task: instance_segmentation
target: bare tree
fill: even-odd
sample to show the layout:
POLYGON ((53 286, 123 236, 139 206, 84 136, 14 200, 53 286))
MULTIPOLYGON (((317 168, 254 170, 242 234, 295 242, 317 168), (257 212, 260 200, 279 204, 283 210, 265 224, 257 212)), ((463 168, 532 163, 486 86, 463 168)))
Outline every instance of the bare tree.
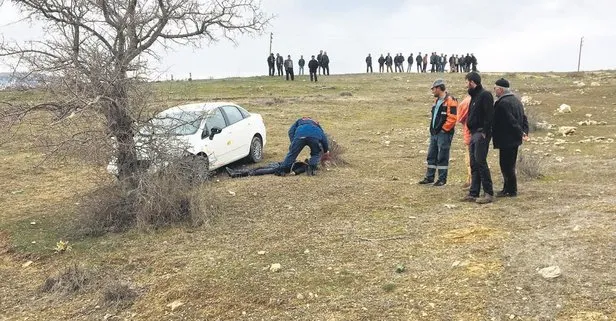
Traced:
POLYGON ((90 120, 86 126, 71 133, 71 137, 81 145, 86 145, 94 132, 100 132, 115 140, 113 152, 117 162, 119 179, 130 181, 137 171, 137 154, 134 136, 141 108, 144 104, 144 76, 148 59, 157 58, 156 48, 171 46, 175 44, 198 46, 225 38, 233 41, 240 34, 260 33, 271 18, 263 13, 258 0, 7 0, 19 8, 26 19, 45 22, 45 40, 22 43, 0 43, 0 57, 10 58, 23 69, 34 75, 43 75, 46 82, 54 85, 48 87, 49 98, 41 103, 30 105, 0 104, 2 122, 6 125, 15 124, 31 113, 42 110, 52 112, 51 122, 60 122, 78 115, 87 114, 90 120))

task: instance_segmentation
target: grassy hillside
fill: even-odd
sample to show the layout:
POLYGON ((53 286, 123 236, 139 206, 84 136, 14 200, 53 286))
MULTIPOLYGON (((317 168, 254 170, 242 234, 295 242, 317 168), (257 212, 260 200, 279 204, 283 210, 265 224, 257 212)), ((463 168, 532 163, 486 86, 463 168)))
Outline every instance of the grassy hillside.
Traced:
MULTIPOLYGON (((287 177, 267 176, 230 179, 220 174, 203 189, 204 198, 217 198, 221 208, 207 225, 197 228, 175 227, 154 231, 132 231, 93 238, 76 237, 72 228, 84 194, 109 182, 102 168, 67 160, 50 164, 40 162, 45 156, 23 135, 0 147, 0 262, 0 320, 123 320, 616 320, 616 227, 615 146, 616 72, 600 72, 583 74, 484 74, 484 83, 489 90, 496 79, 505 75, 519 94, 532 97, 533 103, 525 107, 532 118, 554 125, 553 129, 531 133, 531 140, 521 147, 521 154, 541 164, 542 179, 519 178, 519 196, 483 206, 457 201, 466 194, 461 187, 465 175, 462 139, 458 129, 452 148, 449 184, 442 188, 416 185, 424 175, 431 101, 430 85, 437 76, 410 74, 364 74, 321 77, 317 84, 299 76, 294 83, 271 77, 155 83, 159 108, 195 101, 230 100, 262 114, 269 131, 264 162, 282 161, 288 147, 287 128, 298 116, 311 115, 346 148, 347 166, 320 171, 317 177, 287 177), (48 281, 61 273, 77 291, 42 291, 48 281), (545 280, 537 271, 548 266, 559 266, 562 276, 545 280), (53 250, 59 240, 68 241, 73 250, 57 254, 53 250), (561 136, 558 126, 577 126, 575 135, 561 136), (571 105, 572 113, 556 114, 557 107, 564 103, 571 105), (607 123, 584 126, 577 123, 587 120, 607 123), (271 264, 281 264, 278 272, 270 271, 271 264)), ((451 94, 462 99, 465 92, 463 74, 443 74, 451 94)), ((489 159, 496 191, 502 186, 496 150, 490 150, 489 159)), ((28 93, 0 92, 0 100, 39 99, 28 93)))

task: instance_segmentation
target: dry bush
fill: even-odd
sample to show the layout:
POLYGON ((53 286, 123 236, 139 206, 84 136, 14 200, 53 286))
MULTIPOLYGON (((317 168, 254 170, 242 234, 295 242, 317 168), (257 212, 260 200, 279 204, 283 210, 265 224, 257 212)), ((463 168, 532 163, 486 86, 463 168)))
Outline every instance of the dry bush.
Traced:
POLYGON ((348 165, 348 162, 341 156, 345 153, 346 149, 337 142, 332 136, 328 136, 329 152, 329 157, 325 159, 322 159, 322 161, 325 165, 340 166, 348 165))
POLYGON ((531 179, 539 179, 544 177, 544 165, 543 160, 538 156, 531 154, 520 154, 518 158, 517 170, 520 175, 524 178, 531 179))
POLYGON ((529 133, 545 130, 545 128, 546 127, 538 125, 542 122, 539 117, 539 114, 536 108, 525 108, 524 112, 527 118, 529 129, 529 133))
POLYGON ((206 187, 209 179, 207 168, 197 157, 189 157, 180 161, 171 162, 168 166, 155 172, 142 171, 135 179, 136 183, 119 181, 100 188, 87 195, 83 202, 82 214, 77 227, 81 234, 90 235, 98 235, 108 232, 120 232, 136 226, 144 229, 160 227, 178 223, 184 223, 194 227, 203 224, 216 212, 217 202, 211 193, 198 192, 199 188, 206 187))
POLYGON ((93 273, 75 264, 59 272, 57 275, 48 277, 40 288, 41 291, 46 293, 53 292, 68 294, 78 292, 83 290, 93 283, 93 273))
POLYGON ((104 287, 102 291, 103 301, 105 305, 110 306, 117 306, 123 308, 131 306, 138 295, 137 291, 129 284, 122 282, 117 281, 113 281, 104 287))

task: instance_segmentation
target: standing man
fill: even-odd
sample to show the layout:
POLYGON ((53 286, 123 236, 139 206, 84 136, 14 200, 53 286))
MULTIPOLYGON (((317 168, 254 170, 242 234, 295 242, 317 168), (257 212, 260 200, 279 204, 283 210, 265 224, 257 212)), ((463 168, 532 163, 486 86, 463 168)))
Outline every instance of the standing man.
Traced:
POLYGON ((447 93, 444 81, 438 78, 432 85, 431 89, 435 99, 434 105, 432 107, 430 129, 430 142, 427 157, 427 169, 425 177, 417 183, 422 184, 433 184, 433 186, 442 186, 446 184, 447 180, 449 159, 451 143, 453 138, 456 121, 457 107, 457 101, 447 93), (434 182, 435 176, 438 170, 438 180, 434 182))
POLYGON ((284 62, 284 64, 286 75, 286 80, 289 81, 289 75, 292 82, 294 79, 293 64, 293 60, 292 62, 291 58, 289 54, 288 57, 284 62))
POLYGON ((410 73, 411 73, 412 69, 412 66, 414 62, 414 58, 412 52, 409 57, 407 59, 407 65, 408 63, 407 72, 410 73))
POLYGON ((310 147, 310 158, 308 162, 309 166, 306 169, 306 174, 310 176, 316 175, 317 166, 321 157, 321 148, 325 154, 329 152, 328 140, 326 135, 318 122, 308 117, 302 117, 295 122, 290 128, 288 132, 289 138, 291 143, 289 147, 289 151, 279 168, 279 172, 276 174, 282 174, 290 172, 292 166, 295 162, 297 157, 305 146, 310 147))
POLYGON ((276 55, 276 65, 278 73, 278 76, 282 76, 283 74, 282 70, 283 66, 283 58, 278 52, 276 55))
POLYGON ((425 73, 427 72, 427 68, 428 60, 428 54, 426 53, 423 58, 422 65, 422 72, 425 73))
POLYGON ((528 134, 528 123, 524 111, 523 105, 519 99, 510 92, 509 83, 506 79, 502 78, 495 82, 494 88, 497 99, 494 105, 493 140, 494 149, 499 149, 499 163, 504 183, 503 189, 495 194, 498 197, 513 197, 517 196, 517 181, 515 169, 518 151, 519 147, 528 134))
POLYGON ((323 52, 322 59, 323 76, 324 75, 328 75, 330 74, 329 67, 330 60, 327 54, 327 52, 323 52))
POLYGON ((320 50, 320 52, 317 56, 317 61, 319 65, 318 72, 320 76, 322 69, 322 62, 323 50, 320 50))
POLYGON ((477 63, 478 65, 477 58, 473 55, 475 54, 471 53, 471 59, 472 71, 477 72, 477 63))
POLYGON ((268 55, 267 61, 269 69, 269 76, 274 76, 275 72, 275 58, 273 53, 270 53, 269 57, 268 55))
POLYGON ((373 72, 372 65, 372 59, 371 54, 368 54, 368 55, 365 60, 366 64, 366 73, 370 72, 371 73, 373 72))
POLYGON ((471 182, 471 175, 470 158, 469 149, 471 137, 470 131, 467 126, 467 120, 469 107, 471 99, 470 95, 466 95, 466 97, 459 104, 457 110, 457 122, 461 124, 463 128, 463 142, 465 146, 465 164, 467 172, 467 176, 465 181, 462 187, 466 189, 470 188, 471 182))
POLYGON ((304 71, 305 61, 303 57, 303 55, 301 55, 299 60, 298 62, 299 70, 298 75, 304 75, 304 71))
POLYGON ((384 57, 382 53, 378 60, 379 66, 379 72, 382 73, 384 72, 384 64, 386 59, 384 57))
POLYGON ((422 64, 423 60, 422 55, 421 57, 421 52, 419 52, 416 58, 417 68, 417 72, 419 73, 423 72, 422 64))
POLYGON ((316 60, 314 55, 312 55, 311 59, 308 64, 310 79, 311 83, 312 81, 317 82, 317 70, 319 67, 318 61, 316 60))
POLYGON ((387 67, 387 72, 393 72, 392 67, 393 60, 390 54, 391 53, 388 53, 385 59, 385 63, 387 67))
POLYGON ((494 102, 492 94, 484 89, 481 84, 481 76, 476 72, 470 72, 465 77, 467 84, 468 92, 471 97, 467 120, 467 126, 471 133, 471 140, 469 148, 471 171, 472 176, 469 194, 461 200, 466 201, 475 202, 481 204, 492 203, 494 194, 492 181, 490 171, 487 160, 489 145, 492 135, 493 119, 494 109, 493 104, 494 102), (483 185, 484 197, 479 198, 480 190, 483 185))

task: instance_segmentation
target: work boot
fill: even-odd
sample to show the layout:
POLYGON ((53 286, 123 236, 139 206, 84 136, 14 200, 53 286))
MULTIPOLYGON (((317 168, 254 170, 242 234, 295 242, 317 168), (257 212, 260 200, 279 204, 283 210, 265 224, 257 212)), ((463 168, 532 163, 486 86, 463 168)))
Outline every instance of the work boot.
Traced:
POLYGON ((424 185, 427 184, 432 184, 434 181, 427 178, 424 178, 424 179, 418 182, 418 184, 424 185))
POLYGON ((459 200, 462 202, 475 202, 477 198, 478 197, 468 194, 470 195, 467 195, 461 199, 459 200))
POLYGON ((444 186, 446 183, 445 181, 439 180, 437 181, 432 185, 436 187, 444 186))
POLYGON ((517 195, 517 193, 513 193, 504 191, 498 191, 500 192, 496 192, 495 197, 499 198, 504 197, 516 197, 517 195))
POLYGON ((229 167, 225 167, 225 171, 226 171, 229 177, 234 178, 236 177, 236 173, 230 168, 229 167))
POLYGON ((489 194, 486 193, 483 197, 479 198, 476 199, 476 203, 481 204, 485 204, 493 202, 493 196, 489 194))

